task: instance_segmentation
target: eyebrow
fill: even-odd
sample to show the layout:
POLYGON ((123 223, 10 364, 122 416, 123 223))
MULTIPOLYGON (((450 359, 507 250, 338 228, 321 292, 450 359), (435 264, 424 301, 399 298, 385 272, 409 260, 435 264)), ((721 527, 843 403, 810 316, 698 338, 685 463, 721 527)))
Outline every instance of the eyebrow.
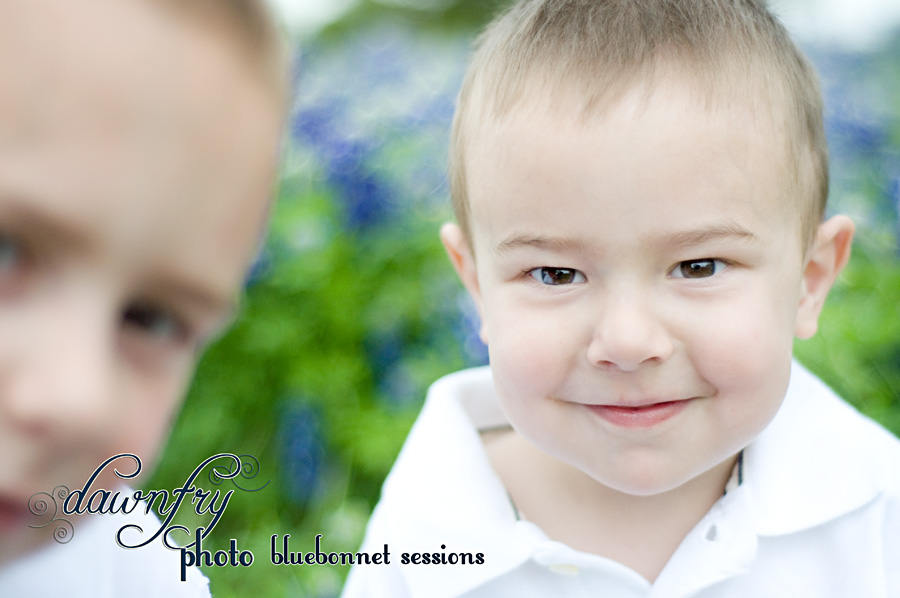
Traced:
POLYGON ((667 247, 684 247, 722 240, 740 240, 753 242, 758 240, 757 235, 736 223, 732 222, 723 223, 676 233, 664 238, 662 244, 667 247))
POLYGON ((28 199, 27 195, 16 193, 10 193, 0 189, 0 199, 4 205, 4 215, 14 223, 56 246, 68 246, 77 250, 91 247, 89 236, 76 225, 71 224, 44 209, 28 199))
MULTIPOLYGON (((71 247, 77 250, 92 247, 90 237, 78 228, 35 206, 22 195, 9 193, 0 190, 0 198, 4 199, 6 204, 5 209, 7 216, 16 221, 27 230, 32 231, 57 246, 71 247)), ((194 309, 213 314, 217 320, 227 323, 235 319, 240 308, 240 293, 236 292, 227 297, 197 285, 192 278, 179 275, 162 274, 158 283, 154 285, 158 295, 165 294, 189 305, 194 309)))
POLYGON ((494 250, 496 254, 504 254, 518 249, 529 248, 533 248, 547 251, 564 252, 569 252, 582 251, 587 248, 587 244, 581 240, 563 237, 551 237, 521 233, 516 233, 508 237, 499 243, 494 250))
MULTIPOLYGON (((754 233, 734 222, 726 222, 703 227, 698 229, 679 232, 666 236, 661 240, 660 245, 667 248, 685 247, 723 240, 733 240, 753 242, 758 240, 758 236, 754 233)), ((494 250, 496 254, 501 255, 518 249, 533 248, 546 251, 561 252, 575 252, 584 251, 589 247, 588 243, 579 239, 564 237, 553 237, 524 233, 515 233, 498 243, 494 250)))
POLYGON ((226 319, 233 317, 239 308, 240 300, 239 294, 235 293, 227 298, 223 296, 195 285, 190 282, 183 282, 177 278, 166 278, 155 287, 166 293, 196 308, 211 312, 226 319))

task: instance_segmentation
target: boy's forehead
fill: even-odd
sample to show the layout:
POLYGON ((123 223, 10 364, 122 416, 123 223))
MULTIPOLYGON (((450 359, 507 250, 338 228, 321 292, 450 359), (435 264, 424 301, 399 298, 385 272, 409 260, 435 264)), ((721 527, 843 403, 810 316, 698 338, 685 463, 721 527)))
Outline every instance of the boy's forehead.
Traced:
POLYGON ((178 162, 194 166, 198 177, 209 178, 203 170, 227 171, 249 159, 268 164, 274 157, 279 116, 266 91, 245 71, 246 65, 235 56, 236 50, 216 32, 175 17, 146 0, 85 0, 75 3, 50 0, 11 0, 0 5, 0 103, 0 150, 22 154, 29 151, 57 152, 61 167, 86 172, 85 161, 108 162, 110 175, 117 173, 115 166, 152 172, 156 168, 175 168, 178 162), (251 154, 264 140, 272 149, 257 157, 251 154))
POLYGON ((229 73, 223 71, 237 69, 237 60, 224 61, 216 59, 229 47, 214 32, 175 17, 146 0, 86 0, 75 3, 40 0, 11 0, 0 5, 0 68, 6 80, 13 79, 17 85, 4 85, 4 97, 21 102, 20 108, 31 107, 32 114, 46 126, 67 117, 65 110, 79 111, 82 119, 91 111, 112 121, 124 117, 123 111, 178 109, 183 111, 191 105, 199 112, 200 104, 208 100, 214 84, 224 86, 229 73), (173 87, 184 88, 193 93, 173 94, 173 87))
POLYGON ((133 231, 132 239, 146 238, 149 230, 165 231, 168 240, 203 236, 198 252, 219 248, 233 256, 224 287, 238 283, 241 269, 257 241, 274 170, 281 119, 275 101, 220 32, 177 17, 147 0, 84 0, 76 3, 51 0, 4 0, 0 5, 0 147, 0 192, 21 192, 21 197, 78 226, 80 221, 89 230, 105 220, 118 219, 115 229, 133 231), (229 252, 226 241, 239 249, 229 252))
MULTIPOLYGON (((502 160, 508 155, 513 136, 520 142, 529 141, 526 148, 537 153, 548 150, 541 140, 550 131, 562 131, 568 134, 592 136, 601 144, 608 135, 632 129, 649 120, 671 122, 673 128, 688 127, 687 121, 700 122, 714 130, 721 130, 725 135, 731 130, 752 129, 753 135, 768 142, 776 153, 787 144, 778 122, 777 109, 766 107, 760 99, 729 93, 701 92, 692 86, 690 80, 671 79, 656 83, 641 83, 630 87, 602 102, 583 95, 576 89, 543 90, 526 96, 503 111, 491 110, 489 101, 472 110, 466 141, 467 163, 471 169, 481 159, 502 160)), ((650 130, 640 138, 643 143, 665 142, 663 133, 650 130)))
POLYGON ((749 126, 768 146, 768 168, 776 173, 779 184, 778 197, 788 217, 797 222, 801 235, 809 242, 817 224, 815 212, 819 204, 810 182, 818 155, 809 145, 792 110, 789 90, 762 71, 751 72, 728 68, 705 71, 695 65, 669 64, 662 60, 647 73, 628 77, 603 90, 579 77, 548 79, 537 72, 523 79, 516 94, 504 96, 490 87, 492 82, 482 77, 470 88, 459 121, 462 133, 455 151, 463 175, 467 222, 474 227, 481 191, 492 184, 490 170, 508 156, 511 139, 501 140, 499 136, 529 131, 530 139, 525 142, 536 152, 543 151, 542 132, 539 128, 523 126, 540 122, 546 131, 560 125, 583 129, 606 123, 640 123, 652 107, 661 106, 672 115, 699 115, 724 130, 749 126))
POLYGON ((86 145, 94 138, 141 136, 142 147, 153 152, 153 144, 162 142, 166 136, 182 135, 210 149, 241 148, 240 138, 277 126, 276 102, 253 77, 235 44, 216 29, 201 27, 197 22, 175 16, 176 12, 148 0, 84 0, 74 3, 51 0, 5 0, 0 5, 0 75, 5 83, 0 89, 0 135, 26 143, 49 137, 69 137, 86 145))
MULTIPOLYGON (((585 110, 583 98, 563 95, 532 95, 501 115, 480 114, 480 127, 466 141, 467 186, 473 230, 484 229, 490 214, 498 209, 518 211, 516 189, 526 193, 540 182, 542 167, 557 162, 560 168, 576 168, 573 163, 581 164, 583 173, 604 168, 597 160, 622 160, 623 170, 619 174, 646 181, 659 175, 660 165, 647 162, 644 156, 661 155, 671 156, 673 165, 681 152, 706 157, 711 165, 722 151, 723 143, 738 156, 753 146, 753 162, 735 164, 748 186, 767 186, 780 215, 796 219, 793 201, 788 201, 790 180, 785 139, 773 116, 761 109, 758 101, 742 101, 735 96, 725 95, 712 101, 685 84, 668 82, 654 87, 637 86, 625 92, 614 102, 598 110, 585 110), (617 143, 621 151, 604 153, 604 159, 589 153, 573 156, 567 149, 576 144, 580 147, 607 147, 617 143), (708 143, 706 138, 693 134, 696 126, 703 126, 716 139, 708 143), (517 169, 517 176, 504 176, 512 169, 517 169), (533 168, 521 168, 524 162, 532 164, 533 168)), ((690 181, 693 176, 699 188, 703 183, 703 170, 693 173, 673 168, 669 174, 690 181)), ((618 205, 628 209, 628 197, 622 197, 618 205)), ((546 202, 555 203, 553 193, 546 193, 546 202)), ((677 204, 678 198, 673 196, 669 202, 677 204)))

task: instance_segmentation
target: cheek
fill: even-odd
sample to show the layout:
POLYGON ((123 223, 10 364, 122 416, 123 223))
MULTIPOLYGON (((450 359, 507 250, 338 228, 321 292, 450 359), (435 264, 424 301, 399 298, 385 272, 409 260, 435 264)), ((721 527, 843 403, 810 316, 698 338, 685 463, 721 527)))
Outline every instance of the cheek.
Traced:
POLYGON ((763 372, 774 363, 790 361, 799 294, 788 293, 786 289, 799 288, 798 277, 771 269, 767 271, 748 274, 746 283, 730 295, 703 306, 705 325, 689 328, 682 326, 681 331, 689 340, 686 345, 700 352, 702 357, 695 360, 696 364, 710 363, 721 369, 727 369, 742 378, 763 372))
POLYGON ((793 322, 790 310, 785 308, 785 301, 774 301, 772 294, 748 293, 738 301, 729 302, 729 306, 720 313, 711 310, 707 313, 709 320, 718 324, 706 334, 696 333, 696 342, 688 342, 692 361, 701 377, 710 383, 720 399, 719 404, 724 413, 722 422, 731 422, 730 433, 745 430, 754 435, 765 426, 777 410, 785 394, 790 373, 793 338, 793 322))
POLYGON ((496 377, 508 386, 544 392, 564 375, 571 366, 573 356, 579 352, 576 337, 578 330, 570 325, 574 318, 550 314, 546 311, 517 304, 512 301, 503 301, 500 295, 495 300, 485 306, 484 316, 487 324, 490 361, 496 377))
POLYGON ((582 349, 576 337, 577 331, 570 323, 574 317, 551 317, 544 311, 530 310, 519 304, 513 309, 511 303, 487 305, 484 317, 488 318, 490 335, 488 346, 494 381, 501 407, 509 420, 520 434, 534 444, 547 450, 551 446, 544 441, 552 437, 552 430, 560 429, 559 419, 562 415, 549 398, 564 395, 566 383, 582 349))
MULTIPOLYGON (((169 432, 171 425, 179 410, 189 372, 182 368, 165 376, 148 376, 136 377, 130 381, 131 388, 126 395, 129 399, 113 419, 101 446, 97 446, 98 454, 97 466, 104 460, 116 454, 127 453, 136 454, 142 461, 142 472, 136 480, 129 482, 130 485, 138 485, 147 480, 169 432)), ((113 488, 122 482, 110 470, 104 470, 101 480, 105 488, 113 488)))

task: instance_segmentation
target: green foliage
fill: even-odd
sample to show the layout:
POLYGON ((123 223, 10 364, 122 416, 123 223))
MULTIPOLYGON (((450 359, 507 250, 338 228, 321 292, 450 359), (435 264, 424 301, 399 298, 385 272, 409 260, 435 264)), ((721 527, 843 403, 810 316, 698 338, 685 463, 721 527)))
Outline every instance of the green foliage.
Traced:
POLYGON ((799 359, 841 395, 857 406, 860 410, 900 435, 900 260, 888 253, 875 254, 862 243, 857 243, 850 263, 832 291, 821 316, 819 331, 813 338, 796 344, 795 353, 799 359))
MULTIPOLYGON (((459 291, 437 237, 437 220, 425 218, 394 223, 390 229, 354 234, 342 229, 340 209, 327 195, 306 192, 286 195, 279 204, 270 240, 271 262, 265 275, 248 289, 241 314, 232 330, 211 348, 200 364, 192 390, 150 488, 176 488, 203 459, 222 451, 253 455, 261 462, 260 476, 247 486, 269 485, 254 494, 238 491, 204 549, 228 549, 229 538, 237 538, 239 548, 254 551, 256 562, 250 569, 214 568, 207 570, 217 596, 334 595, 341 584, 343 571, 330 567, 274 567, 269 561, 269 536, 292 534, 292 550, 308 550, 317 534, 323 533, 328 550, 356 550, 385 473, 395 458, 432 380, 464 365, 461 349, 450 328, 445 299, 459 291), (401 345, 402 384, 384 384, 372 346, 384 338, 401 345), (317 432, 300 456, 285 450, 292 429, 284 425, 292 410, 317 419, 317 432), (312 459, 309 489, 292 486, 291 459, 312 459)), ((187 517, 180 521, 189 526, 202 525, 187 517)))
MULTIPOLYGON (((446 132, 462 54, 442 33, 396 47, 396 28, 380 38, 359 33, 358 26, 385 12, 368 1, 329 32, 330 46, 307 48, 298 110, 280 199, 263 259, 247 288, 242 311, 233 328, 207 352, 155 476, 144 485, 148 488, 179 488, 188 472, 207 457, 224 451, 255 456, 260 461, 259 493, 237 492, 205 548, 227 549, 231 537, 257 558, 251 568, 206 568, 215 597, 337 596, 346 571, 339 567, 275 566, 269 562, 269 536, 291 534, 292 550, 310 550, 317 534, 323 534, 325 551, 355 551, 382 483, 416 415, 430 382, 475 360, 462 341, 472 333, 458 304, 461 290, 437 240, 438 224, 447 217, 446 188, 433 181, 443 170, 446 132)), ((838 205, 863 223, 853 258, 825 307, 818 335, 795 346, 798 358, 862 410, 900 434, 900 261, 897 257, 897 189, 891 190, 890 156, 896 156, 900 117, 894 108, 884 122, 834 121, 838 205)), ((428 11, 394 7, 386 12, 393 21, 399 15, 431 32, 445 26, 464 38, 485 18, 484 8, 468 13, 474 2, 430 2, 444 8, 428 11)), ((876 73, 897 62, 870 60, 876 73)), ((183 513, 180 521, 190 527, 202 524, 183 513)))

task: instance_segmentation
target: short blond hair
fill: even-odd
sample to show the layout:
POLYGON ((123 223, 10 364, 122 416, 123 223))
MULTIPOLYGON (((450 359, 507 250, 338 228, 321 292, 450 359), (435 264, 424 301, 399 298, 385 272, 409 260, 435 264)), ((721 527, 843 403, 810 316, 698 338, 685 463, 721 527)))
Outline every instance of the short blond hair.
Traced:
POLYGON ((790 197, 798 197, 799 231, 804 248, 808 248, 824 215, 828 191, 828 157, 822 113, 822 98, 815 70, 762 0, 521 0, 495 19, 479 37, 458 97, 451 135, 448 171, 453 208, 458 223, 471 247, 470 210, 466 172, 466 155, 475 131, 507 115, 528 97, 571 93, 580 104, 585 118, 603 111, 637 84, 651 84, 668 74, 687 79, 709 102, 720 96, 758 103, 754 111, 775 112, 776 124, 784 129, 790 197))

